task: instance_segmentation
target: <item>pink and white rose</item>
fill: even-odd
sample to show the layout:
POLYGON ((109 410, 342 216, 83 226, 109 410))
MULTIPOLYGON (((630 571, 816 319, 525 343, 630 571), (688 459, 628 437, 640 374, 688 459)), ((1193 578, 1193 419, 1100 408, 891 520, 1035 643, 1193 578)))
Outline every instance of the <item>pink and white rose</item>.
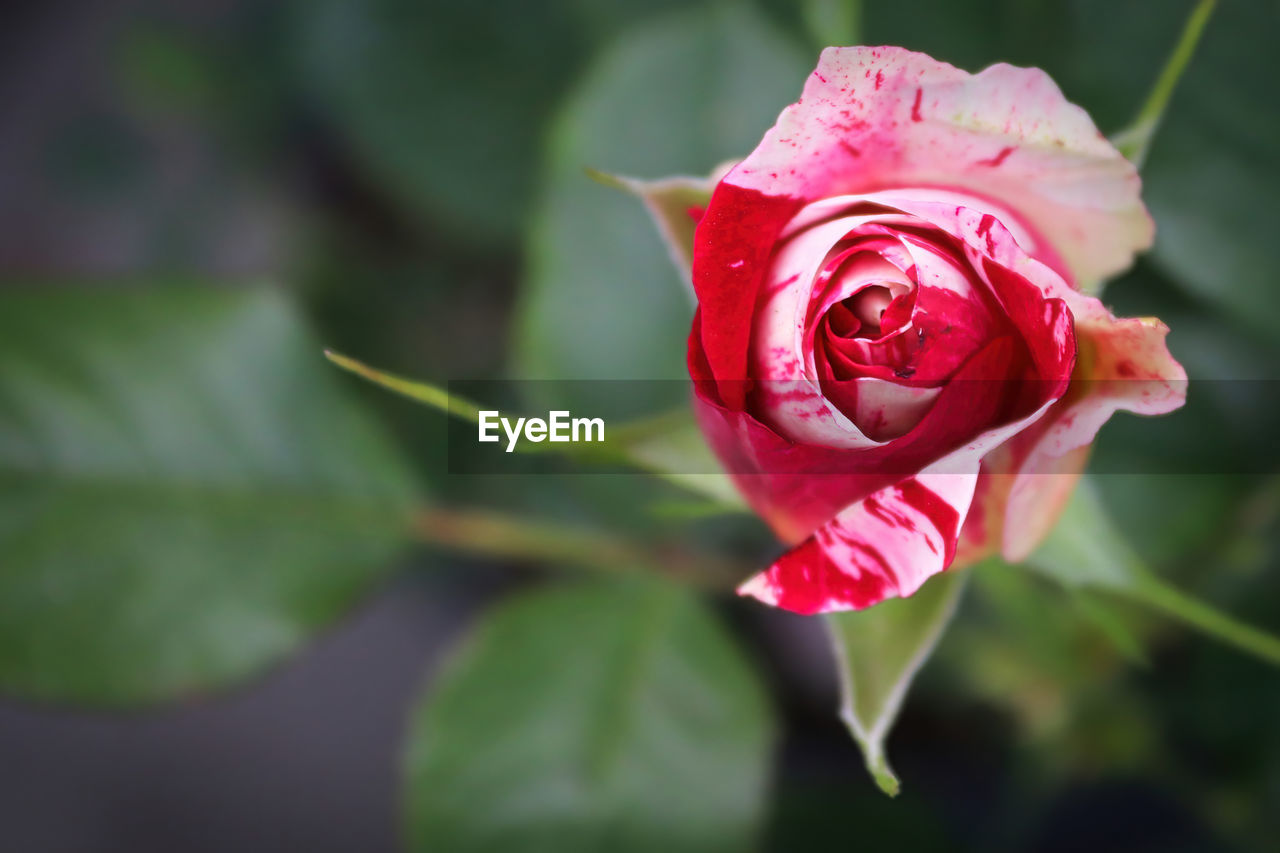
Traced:
POLYGON ((719 181, 697 225, 692 244, 692 281, 698 304, 687 351, 699 424, 744 497, 792 548, 739 591, 801 614, 856 609, 915 592, 931 575, 999 550, 1010 560, 1023 559, 1051 527, 1081 472, 1097 430, 1118 409, 1154 416, 1182 405, 1186 375, 1166 350, 1166 327, 1155 319, 1117 319, 1090 292, 1151 244, 1154 226, 1140 199, 1139 175, 1042 71, 1000 64, 973 75, 921 54, 889 46, 826 49, 797 103, 787 108, 756 149, 719 181))

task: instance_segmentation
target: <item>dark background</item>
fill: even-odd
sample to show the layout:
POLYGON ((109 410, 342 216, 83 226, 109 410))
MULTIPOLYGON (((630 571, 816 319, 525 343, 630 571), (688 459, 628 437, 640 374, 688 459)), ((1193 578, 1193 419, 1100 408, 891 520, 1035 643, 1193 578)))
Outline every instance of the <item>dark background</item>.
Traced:
MULTIPOLYGON (((637 206, 582 177, 583 165, 636 174, 701 173, 749 148, 798 89, 825 42, 816 3, 510 2, 138 2, 99 0, 10 5, 0 37, 0 265, 7 289, 274 286, 289 295, 324 344, 432 381, 505 377, 666 378, 680 375, 689 306, 637 206)), ((769 849, 859 848, 1010 850, 1271 850, 1280 826, 1280 682, 1273 669, 1127 605, 1071 595, 1026 574, 996 567, 980 573, 957 621, 911 696, 889 747, 906 792, 894 802, 875 791, 833 712, 836 691, 815 625, 732 601, 718 605, 767 676, 784 726, 767 823, 769 849)), ((0 703, 0 848, 18 851, 389 850, 400 836, 400 754, 409 707, 482 605, 531 576, 500 565, 416 550, 397 558, 395 575, 305 649, 225 691, 138 710, 77 710, 18 689, 0 703)), ((1145 193, 1161 232, 1156 250, 1107 292, 1118 313, 1158 315, 1172 327, 1171 347, 1194 378, 1188 411, 1154 424, 1128 418, 1107 427, 1099 452, 1103 461, 1193 455, 1201 472, 1220 460, 1230 475, 1103 476, 1101 489, 1142 556, 1181 587, 1263 627, 1280 631, 1280 496, 1275 479, 1277 399, 1259 382, 1233 394, 1230 379, 1278 379, 1275 202, 1280 190, 1276 3, 1222 0, 1152 152, 1145 193), (1218 390, 1196 397, 1195 379, 1213 379, 1218 390)), ((972 71, 997 60, 1044 67, 1110 133, 1135 112, 1178 32, 1189 3, 916 1, 865 4, 859 40, 919 48, 972 71)), ((368 388, 351 393, 376 415, 437 501, 523 508, 645 531, 660 523, 631 512, 650 492, 637 478, 505 483, 443 475, 440 416, 368 388)), ((681 535, 767 554, 760 532, 693 521, 681 535)))

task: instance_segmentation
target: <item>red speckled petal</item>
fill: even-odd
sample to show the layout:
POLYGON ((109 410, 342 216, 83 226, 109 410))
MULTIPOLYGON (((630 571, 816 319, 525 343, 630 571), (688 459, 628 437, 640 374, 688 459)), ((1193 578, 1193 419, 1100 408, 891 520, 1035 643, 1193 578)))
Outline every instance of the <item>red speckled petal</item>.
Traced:
MULTIPOLYGON (((992 549, 998 544, 1006 560, 1024 560, 1052 528, 1087 460, 1087 449, 1104 423, 1119 409, 1145 415, 1165 414, 1179 408, 1185 400, 1186 372, 1169 354, 1165 341, 1169 328, 1154 318, 1116 319, 1098 299, 1074 291, 1041 264, 1022 258, 1013 237, 994 220, 960 207, 949 226, 970 243, 980 234, 987 262, 974 258, 997 285, 1010 269, 1017 271, 1020 279, 1035 286, 1050 301, 1061 300, 1070 308, 1078 353, 1067 394, 1035 425, 990 456, 983 470, 1006 481, 991 490, 992 499, 978 501, 992 521, 984 532, 992 549)), ((1042 359, 1053 360, 1055 347, 1046 339, 1042 359)), ((1032 309, 1018 308, 1010 300, 1010 313, 1032 309)), ((1015 290, 1005 285, 1003 292, 1012 296, 1015 290)))
POLYGON ((1085 467, 1091 443, 1102 425, 1119 409, 1145 415, 1165 414, 1180 407, 1185 400, 1186 378, 1182 367, 1170 356, 1165 345, 1166 327, 1154 319, 1116 319, 1094 299, 1092 307, 1083 305, 1077 327, 1080 356, 1070 390, 1038 421, 984 458, 977 494, 962 533, 960 561, 968 564, 1000 550, 1008 561, 1024 560, 1051 531, 1085 467))
MULTIPOLYGON (((793 612, 812 613, 864 609, 888 598, 912 595, 927 578, 946 569, 955 558, 962 531, 971 532, 973 525, 966 524, 984 456, 999 454, 1024 435, 1046 435, 1054 430, 1040 428, 1040 424, 1057 405, 1061 388, 1054 382, 1035 382, 1033 387, 1046 396, 1038 409, 1023 418, 979 434, 977 438, 924 469, 923 474, 870 492, 841 511, 768 569, 744 583, 738 592, 793 612)), ((794 521, 785 511, 796 504, 775 504, 778 483, 792 483, 795 489, 804 489, 810 501, 832 497, 848 478, 815 476, 774 478, 752 475, 735 478, 747 496, 773 513, 762 510, 766 518, 794 521), (752 489, 757 482, 764 485, 764 490, 752 489)), ((942 422, 956 422, 962 405, 984 408, 976 399, 984 391, 998 398, 1004 395, 1003 385, 961 377, 949 388, 951 405, 944 403, 935 412, 942 422)), ((1060 330, 1071 321, 1060 299, 1048 303, 1056 307, 1050 328, 1060 330)), ((1066 501, 1061 492, 1041 491, 1038 497, 1066 501)), ((862 477, 862 484, 875 482, 871 475, 862 477)), ((754 452, 765 449, 758 443, 751 446, 754 452)), ((992 363, 999 363, 999 356, 989 354, 992 363)), ((1063 462, 1074 463, 1073 455, 1063 462)))
POLYGON ((745 399, 749 345, 756 299, 774 244, 786 224, 803 205, 802 200, 785 197, 772 197, 722 181, 717 187, 695 233, 692 277, 699 308, 694 331, 702 349, 698 357, 705 365, 707 375, 721 385, 716 394, 729 408, 742 409, 745 399))
POLYGON ((1024 248, 1077 285, 1088 285, 1128 267, 1135 252, 1149 247, 1155 229, 1139 197, 1140 183, 1136 170, 1101 134, 1084 111, 1066 100, 1057 86, 1043 71, 998 64, 972 75, 919 53, 893 47, 853 47, 825 49, 798 102, 786 109, 755 151, 726 177, 725 183, 769 197, 810 201, 893 186, 961 190, 988 199, 1016 213, 1035 240, 1024 248))
POLYGON ((944 570, 952 560, 959 531, 973 495, 978 470, 975 461, 971 473, 926 473, 882 489, 843 511, 797 547, 782 556, 770 569, 751 578, 738 589, 739 593, 787 610, 804 614, 864 609, 892 597, 908 597, 930 577, 944 570))
POLYGON ((1186 373, 1168 352, 1165 341, 1168 330, 1163 323, 1150 318, 1116 319, 1099 303, 1075 324, 1082 356, 1070 391, 1028 434, 1015 437, 1008 450, 992 459, 992 469, 1014 473, 1005 510, 1001 550, 1007 560, 1024 560, 1052 528, 1082 469, 1088 448, 1104 423, 1120 409, 1142 415, 1161 415, 1175 410, 1185 403, 1186 373))

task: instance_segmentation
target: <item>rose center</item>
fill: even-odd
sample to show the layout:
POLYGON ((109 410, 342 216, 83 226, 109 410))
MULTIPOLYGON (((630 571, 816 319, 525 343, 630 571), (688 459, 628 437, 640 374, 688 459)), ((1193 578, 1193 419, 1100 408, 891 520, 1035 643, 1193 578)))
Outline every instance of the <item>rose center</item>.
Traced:
POLYGON ((880 336, 882 316, 894 297, 887 286, 874 285, 865 288, 842 302, 849 312, 860 321, 862 327, 855 336, 874 338, 880 336))
POLYGON ((860 339, 875 341, 894 328, 884 328, 885 316, 896 296, 888 285, 869 285, 830 307, 826 316, 829 331, 836 336, 845 339, 860 339))

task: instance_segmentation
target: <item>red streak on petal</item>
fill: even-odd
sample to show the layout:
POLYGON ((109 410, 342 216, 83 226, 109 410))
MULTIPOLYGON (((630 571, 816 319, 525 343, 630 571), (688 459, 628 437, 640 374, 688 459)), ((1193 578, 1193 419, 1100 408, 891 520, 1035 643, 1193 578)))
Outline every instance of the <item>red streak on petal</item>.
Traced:
POLYGON ((884 577, 895 577, 892 567, 879 550, 873 546, 859 541, 849 541, 848 544, 855 550, 863 554, 872 561, 883 574, 884 577))
POLYGON ((1004 161, 1014 150, 1014 146, 1006 146, 999 151, 995 156, 987 159, 977 161, 975 165, 990 167, 999 167, 1004 161))
POLYGON ((927 517, 938 532, 946 546, 947 553, 944 565, 949 565, 953 557, 961 520, 959 511, 934 492, 913 478, 898 485, 896 489, 904 501, 927 517))
POLYGON ((874 89, 879 90, 883 83, 883 70, 877 70, 874 85, 874 89))
POLYGON ((976 231, 977 235, 985 238, 988 254, 994 254, 994 239, 991 230, 995 220, 993 216, 989 214, 984 214, 981 219, 978 227, 976 231))
POLYGON ((771 295, 787 287, 799 279, 800 274, 796 273, 784 280, 769 285, 766 289, 766 295, 771 295))
POLYGON ((922 116, 920 111, 922 100, 922 88, 917 87, 915 97, 912 108, 911 117, 912 121, 917 122, 922 121, 922 116))
POLYGON ((751 321, 770 254, 783 227, 803 204, 802 199, 785 196, 772 196, 723 181, 717 187, 695 234, 692 278, 699 305, 695 340, 701 352, 697 362, 704 362, 709 375, 716 380, 721 402, 732 409, 741 409, 745 399, 745 387, 740 380, 746 379, 751 321))
POLYGON ((865 499, 864 505, 868 513, 884 522, 889 526, 916 532, 918 527, 910 517, 900 511, 884 505, 873 496, 865 499))
POLYGON ((783 609, 800 614, 813 614, 826 609, 829 604, 839 604, 856 609, 862 609, 884 599, 889 590, 892 574, 888 564, 875 548, 856 542, 848 543, 874 566, 867 566, 856 577, 835 565, 821 545, 812 536, 798 547, 780 557, 768 573, 769 584, 777 597, 777 605, 783 609))

